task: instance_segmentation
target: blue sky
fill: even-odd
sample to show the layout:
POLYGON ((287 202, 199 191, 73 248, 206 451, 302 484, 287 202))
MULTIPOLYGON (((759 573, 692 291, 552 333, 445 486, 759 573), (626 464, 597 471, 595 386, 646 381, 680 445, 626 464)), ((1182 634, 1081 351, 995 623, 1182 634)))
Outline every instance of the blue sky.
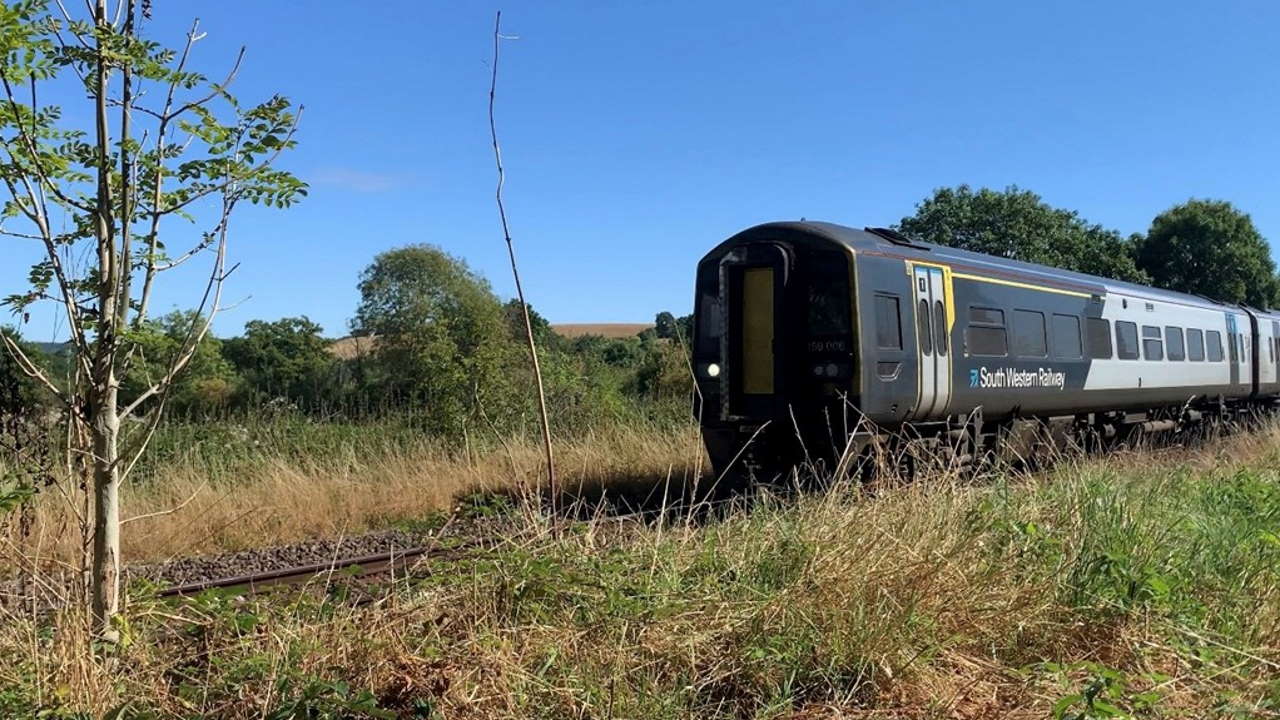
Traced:
MULTIPOLYGON (((281 92, 306 105, 297 151, 286 165, 312 185, 310 198, 289 211, 246 210, 234 221, 233 258, 242 263, 228 290, 228 302, 242 301, 219 319, 218 334, 237 334, 246 320, 307 314, 334 336, 343 335, 357 303, 356 277, 377 252, 409 243, 430 242, 466 259, 506 298, 513 290, 493 201, 494 173, 486 115, 493 12, 501 6, 505 32, 520 38, 504 43, 497 115, 508 173, 506 199, 529 300, 553 322, 646 322, 659 310, 689 311, 694 262, 718 240, 757 222, 804 217, 858 225, 895 223, 936 187, 961 183, 1002 188, 1013 183, 1121 232, 1144 231, 1155 214, 1192 196, 1228 199, 1251 214, 1265 237, 1280 238, 1280 4, 1132 2, 737 2, 729 3, 477 2, 206 0, 157 4, 151 37, 176 45, 194 14, 209 34, 199 47, 195 67, 216 76, 243 43, 249 50, 235 90, 246 101, 281 92)), ((0 271, 0 295, 20 289, 30 252, 7 250, 0 271)), ((158 297, 160 310, 191 305, 195 293, 171 286, 158 297)), ((59 335, 47 312, 24 329, 32 340, 59 335)))

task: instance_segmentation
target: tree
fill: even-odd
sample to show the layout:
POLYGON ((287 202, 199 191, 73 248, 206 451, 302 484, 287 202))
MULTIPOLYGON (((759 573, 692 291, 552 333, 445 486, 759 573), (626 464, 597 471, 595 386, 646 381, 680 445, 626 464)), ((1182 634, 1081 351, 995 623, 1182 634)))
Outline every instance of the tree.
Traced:
MULTIPOLYGON (((0 346, 0 521, 10 511, 18 507, 51 481, 53 445, 47 441, 49 400, 48 393, 23 370, 16 355, 0 346)), ((0 325, 0 334, 20 349, 29 360, 43 361, 42 353, 35 347, 24 343, 14 330, 0 325)))
POLYGON ((915 214, 902 219, 897 228, 905 235, 917 240, 1131 282, 1147 282, 1147 277, 1135 266, 1131 253, 1131 244, 1118 233, 1086 222, 1075 212, 1051 207, 1034 193, 1012 186, 1001 192, 983 188, 975 192, 967 184, 952 188, 941 188, 917 205, 915 214))
POLYGON ((675 316, 670 311, 663 311, 656 314, 654 328, 656 337, 668 339, 676 337, 679 332, 675 316))
MULTIPOLYGON (((197 341, 182 372, 174 377, 164 399, 165 405, 172 411, 187 415, 203 413, 228 406, 238 383, 238 377, 231 363, 224 357, 221 340, 207 334, 197 341)), ((185 351, 187 335, 191 327, 201 325, 204 320, 192 312, 174 311, 164 316, 148 321, 131 332, 131 341, 134 345, 134 355, 122 379, 120 397, 122 402, 130 403, 142 396, 171 365, 175 357, 185 351)), ((141 409, 151 411, 161 402, 161 398, 153 396, 143 401, 141 409)))
POLYGON ((24 370, 58 398, 70 418, 68 464, 93 494, 93 518, 80 518, 82 530, 92 535, 89 579, 92 614, 100 634, 108 638, 119 607, 120 527, 119 486, 147 445, 148 435, 132 439, 122 437, 123 422, 147 411, 146 433, 155 430, 174 381, 191 361, 219 310, 223 285, 235 266, 228 262, 230 218, 242 201, 284 208, 305 194, 305 183, 272 166, 282 152, 292 147, 298 113, 287 99, 276 95, 257 105, 241 105, 228 92, 241 64, 238 57, 225 77, 216 81, 190 69, 194 48, 203 36, 195 22, 178 50, 170 49, 143 36, 153 6, 144 0, 87 1, 85 17, 74 17, 63 3, 23 0, 0 6, 0 174, 8 198, 3 207, 3 235, 35 244, 42 257, 30 271, 31 288, 2 301, 23 318, 34 303, 48 302, 58 308, 70 336, 72 374, 59 385, 11 340, 3 342, 24 370), (147 323, 155 286, 169 270, 207 262, 192 323, 165 369, 127 403, 120 403, 120 386, 140 348, 135 338, 147 323), (61 106, 41 103, 48 97, 85 99, 85 106, 64 114, 61 106), (173 220, 187 220, 197 228, 174 233, 173 220))
MULTIPOLYGON (((0 419, 18 415, 29 415, 43 408, 48 402, 47 394, 39 384, 22 369, 17 355, 10 352, 4 347, 0 347, 0 419)), ((5 344, 12 343, 18 347, 25 356, 38 364, 42 369, 45 365, 44 360, 39 350, 23 341, 12 328, 0 326, 0 333, 6 340, 5 344)))
POLYGON ((328 350, 328 342, 322 336, 322 327, 303 316, 285 318, 272 322, 256 320, 246 323, 243 337, 229 339, 223 342, 223 353, 236 368, 253 400, 259 402, 265 399, 284 398, 291 402, 314 408, 324 401, 325 385, 331 376, 336 362, 328 350))
POLYGON ((691 397, 693 381, 690 371, 688 358, 681 346, 675 343, 658 343, 652 342, 645 344, 642 360, 636 369, 632 390, 641 397, 660 402, 671 400, 687 401, 691 397))
POLYGON ((658 338, 673 340, 687 345, 691 337, 692 329, 692 314, 678 317, 667 311, 661 311, 655 317, 654 336, 658 338))
POLYGON ((419 244, 381 253, 362 274, 359 285, 361 300, 352 326, 355 333, 377 335, 376 354, 382 375, 379 382, 389 394, 425 407, 427 423, 437 430, 457 430, 476 407, 477 400, 503 403, 503 369, 510 347, 503 307, 486 281, 471 270, 465 262, 432 245, 419 244))
POLYGON ((1137 263, 1160 287, 1201 295, 1230 303, 1246 303, 1262 308, 1280 305, 1280 284, 1268 244, 1255 227, 1249 215, 1238 210, 1230 202, 1192 199, 1160 214, 1154 219, 1146 236, 1140 238, 1136 250, 1137 263))
MULTIPOLYGON (((528 309, 529 315, 529 329, 532 330, 537 347, 545 349, 562 350, 566 345, 565 339, 555 332, 550 323, 530 305, 528 309)), ((526 330, 524 312, 524 308, 518 299, 512 297, 503 307, 509 334, 513 340, 526 341, 526 330)))

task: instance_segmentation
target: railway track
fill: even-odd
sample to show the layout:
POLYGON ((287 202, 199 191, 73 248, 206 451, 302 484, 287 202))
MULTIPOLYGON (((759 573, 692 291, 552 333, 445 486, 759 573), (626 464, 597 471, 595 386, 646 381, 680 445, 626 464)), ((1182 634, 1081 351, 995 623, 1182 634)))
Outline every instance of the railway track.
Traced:
POLYGON ((396 549, 384 552, 338 559, 328 562, 290 566, 219 578, 213 578, 167 587, 156 593, 158 597, 183 597, 214 589, 233 589, 242 588, 251 594, 282 586, 301 584, 325 574, 342 573, 347 576, 366 577, 404 570, 425 559, 455 559, 471 550, 493 547, 496 543, 491 540, 474 540, 462 544, 445 547, 429 546, 396 549))

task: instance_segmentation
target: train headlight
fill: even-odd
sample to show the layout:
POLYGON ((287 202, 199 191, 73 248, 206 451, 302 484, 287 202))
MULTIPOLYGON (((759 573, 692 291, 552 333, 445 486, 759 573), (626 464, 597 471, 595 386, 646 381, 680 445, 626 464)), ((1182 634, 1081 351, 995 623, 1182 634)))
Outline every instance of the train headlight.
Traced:
POLYGON ((719 365, 715 363, 711 363, 706 366, 705 370, 707 377, 715 378, 719 376, 721 369, 719 365))
POLYGON ((826 371, 823 365, 820 364, 813 367, 813 374, 817 377, 823 377, 826 371))
POLYGON ((826 364, 826 375, 831 378, 836 378, 839 373, 839 369, 837 365, 833 363, 826 364))

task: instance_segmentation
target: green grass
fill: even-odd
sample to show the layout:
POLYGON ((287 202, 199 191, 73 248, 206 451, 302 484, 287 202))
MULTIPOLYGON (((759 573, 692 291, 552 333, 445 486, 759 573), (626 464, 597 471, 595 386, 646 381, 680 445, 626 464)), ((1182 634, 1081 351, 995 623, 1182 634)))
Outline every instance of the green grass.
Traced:
MULTIPOLYGON (((464 456, 468 445, 477 453, 503 449, 501 442, 540 441, 539 430, 532 416, 514 430, 503 431, 501 438, 478 416, 464 434, 445 436, 429 434, 411 413, 391 413, 371 418, 313 417, 301 412, 264 410, 260 413, 240 413, 204 419, 171 419, 156 431, 134 476, 138 482, 162 481, 167 470, 177 465, 195 469, 214 482, 241 476, 245 468, 259 467, 265 462, 328 464, 346 462, 354 466, 380 456, 406 454, 429 446, 444 454, 464 456)), ((692 421, 686 408, 649 403, 646 413, 630 413, 625 424, 628 430, 658 434, 687 428, 692 421)), ((623 423, 607 419, 559 431, 558 440, 573 440, 623 423)))
POLYGON ((130 699, 131 707, 161 716, 296 717, 328 718, 370 716, 522 718, 764 718, 874 715, 878 717, 1000 717, 1015 711, 1058 717, 1273 717, 1280 707, 1280 433, 1269 431, 1206 448, 1064 464, 1038 477, 999 477, 976 484, 956 479, 865 493, 849 486, 785 501, 767 498, 706 524, 678 518, 617 534, 608 522, 579 523, 558 536, 531 518, 528 539, 397 584, 380 604, 357 606, 339 582, 324 592, 239 602, 212 594, 174 606, 142 598, 129 608, 129 646, 86 660, 76 645, 80 633, 68 617, 52 625, 16 618, 0 632, 0 651, 23 659, 0 670, 0 714, 102 712, 130 699))

